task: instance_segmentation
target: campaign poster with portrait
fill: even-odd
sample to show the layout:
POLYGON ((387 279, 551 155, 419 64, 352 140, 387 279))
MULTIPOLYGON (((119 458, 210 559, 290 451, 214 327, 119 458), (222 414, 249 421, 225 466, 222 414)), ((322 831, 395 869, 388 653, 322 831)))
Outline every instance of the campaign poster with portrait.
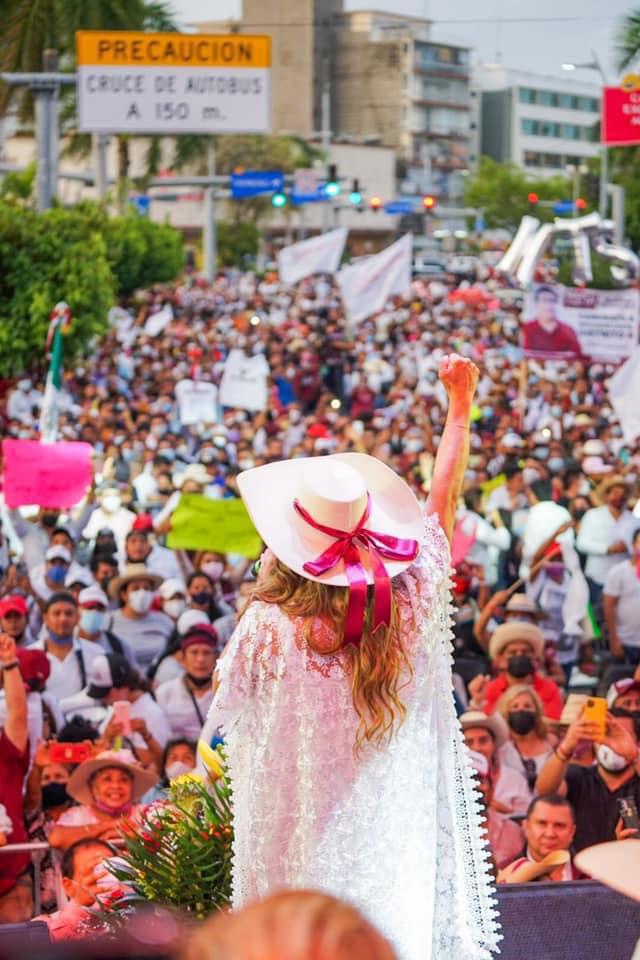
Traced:
POLYGON ((617 363, 629 357, 638 343, 638 314, 640 302, 638 289, 597 290, 542 283, 531 285, 526 293, 522 314, 521 341, 525 356, 530 358, 554 360, 575 360, 587 358, 601 362, 617 363))

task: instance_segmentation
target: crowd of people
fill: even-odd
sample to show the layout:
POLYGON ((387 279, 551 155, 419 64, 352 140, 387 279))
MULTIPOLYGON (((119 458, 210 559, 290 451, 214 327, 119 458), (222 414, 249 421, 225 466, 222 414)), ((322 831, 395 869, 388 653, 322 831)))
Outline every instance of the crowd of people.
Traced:
MULTIPOLYGON (((171 550, 165 542, 182 493, 220 500, 238 498, 237 473, 279 459, 348 451, 367 452, 389 464, 425 500, 446 412, 446 394, 437 378, 438 361, 450 351, 472 358, 481 369, 464 492, 453 541, 452 622, 456 706, 480 789, 482 816, 498 883, 576 879, 572 855, 590 844, 637 835, 640 781, 640 444, 626 444, 607 396, 608 367, 587 361, 523 365, 519 341, 519 305, 488 282, 491 298, 448 299, 455 284, 415 284, 411 298, 396 298, 376 316, 353 327, 329 278, 314 278, 287 289, 274 277, 229 271, 210 284, 191 276, 173 286, 150 290, 135 308, 114 310, 110 332, 65 377, 58 427, 60 439, 87 441, 93 448, 94 484, 74 510, 2 508, 0 555, 0 724, 0 845, 44 841, 49 845, 35 887, 29 852, 0 853, 0 924, 44 916, 54 936, 68 936, 70 914, 94 905, 105 877, 95 870, 138 807, 163 794, 170 780, 197 767, 196 747, 212 698, 212 679, 218 659, 253 591, 253 559, 231 550, 171 550), (185 380, 219 385, 231 352, 262 358, 268 374, 265 409, 214 406, 210 417, 188 424, 175 387, 185 380), (157 330, 148 320, 170 307, 170 321, 157 330)), ((1 406, 4 436, 37 440, 44 383, 28 372, 6 390, 1 406)))

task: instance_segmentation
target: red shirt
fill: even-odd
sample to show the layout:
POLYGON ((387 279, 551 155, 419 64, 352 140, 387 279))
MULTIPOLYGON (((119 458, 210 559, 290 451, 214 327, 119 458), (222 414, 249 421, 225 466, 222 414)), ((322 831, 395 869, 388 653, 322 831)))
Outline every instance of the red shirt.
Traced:
POLYGON ((523 325, 523 346, 526 355, 555 356, 559 358, 578 357, 582 356, 582 350, 574 330, 567 324, 559 322, 551 333, 543 329, 538 321, 534 320, 523 325))
MULTIPOLYGON (((545 716, 551 719, 559 719, 562 712, 563 705, 560 691, 556 683, 552 680, 534 673, 532 687, 542 701, 545 716)), ((495 709, 498 701, 509 685, 505 675, 503 674, 488 683, 485 692, 485 697, 482 709, 486 714, 491 714, 495 709)))
MULTIPOLYGON (((13 829, 7 838, 9 844, 27 842, 28 838, 24 822, 23 795, 23 783, 28 771, 29 750, 28 746, 21 752, 6 735, 4 729, 0 732, 0 802, 4 805, 13 825, 13 829)), ((0 895, 10 890, 19 876, 27 870, 31 861, 29 853, 7 854, 0 854, 0 895)))

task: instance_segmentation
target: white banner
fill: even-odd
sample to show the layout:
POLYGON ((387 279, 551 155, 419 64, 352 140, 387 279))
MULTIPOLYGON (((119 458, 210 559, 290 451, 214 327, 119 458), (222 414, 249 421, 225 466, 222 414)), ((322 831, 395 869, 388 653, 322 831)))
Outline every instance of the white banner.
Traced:
POLYGON ((261 354, 247 357, 242 350, 232 350, 225 362, 219 397, 221 406, 238 408, 253 411, 261 411, 266 408, 268 392, 267 382, 270 371, 265 357, 261 354))
POLYGON ((339 266, 348 232, 346 228, 337 229, 283 248, 278 252, 278 269, 281 282, 285 284, 293 284, 304 278, 317 273, 335 273, 339 266))
POLYGON ((542 359, 559 360, 585 357, 604 362, 618 362, 630 356, 638 342, 639 293, 637 289, 600 290, 547 284, 534 284, 528 289, 523 307, 522 344, 526 356, 542 359))
POLYGON ((145 335, 153 337, 158 336, 174 318, 172 306, 167 304, 157 312, 148 317, 145 324, 144 331, 145 335))
POLYGON ((175 393, 179 406, 179 416, 181 424, 185 426, 201 423, 217 423, 217 405, 218 391, 215 385, 210 383, 185 379, 176 384, 175 393))
POLYGON ((339 271, 336 277, 350 322, 358 322, 382 310, 390 297, 394 295, 407 295, 410 291, 411 281, 412 235, 407 234, 377 255, 370 257, 365 261, 348 266, 339 271))
POLYGON ((640 347, 636 347, 633 353, 607 382, 611 404, 620 422, 625 443, 632 445, 640 434, 640 405, 638 401, 640 394, 640 347))

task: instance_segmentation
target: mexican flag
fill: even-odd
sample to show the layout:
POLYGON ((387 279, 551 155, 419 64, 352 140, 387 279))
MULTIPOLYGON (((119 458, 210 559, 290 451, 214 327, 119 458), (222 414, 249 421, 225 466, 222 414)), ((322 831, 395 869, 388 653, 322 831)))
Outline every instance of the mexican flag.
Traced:
POLYGON ((57 439, 57 431, 60 393, 62 389, 63 336, 70 329, 71 312, 66 302, 61 302, 56 305, 51 315, 47 339, 47 348, 50 352, 50 361, 40 418, 40 443, 54 443, 57 439))

